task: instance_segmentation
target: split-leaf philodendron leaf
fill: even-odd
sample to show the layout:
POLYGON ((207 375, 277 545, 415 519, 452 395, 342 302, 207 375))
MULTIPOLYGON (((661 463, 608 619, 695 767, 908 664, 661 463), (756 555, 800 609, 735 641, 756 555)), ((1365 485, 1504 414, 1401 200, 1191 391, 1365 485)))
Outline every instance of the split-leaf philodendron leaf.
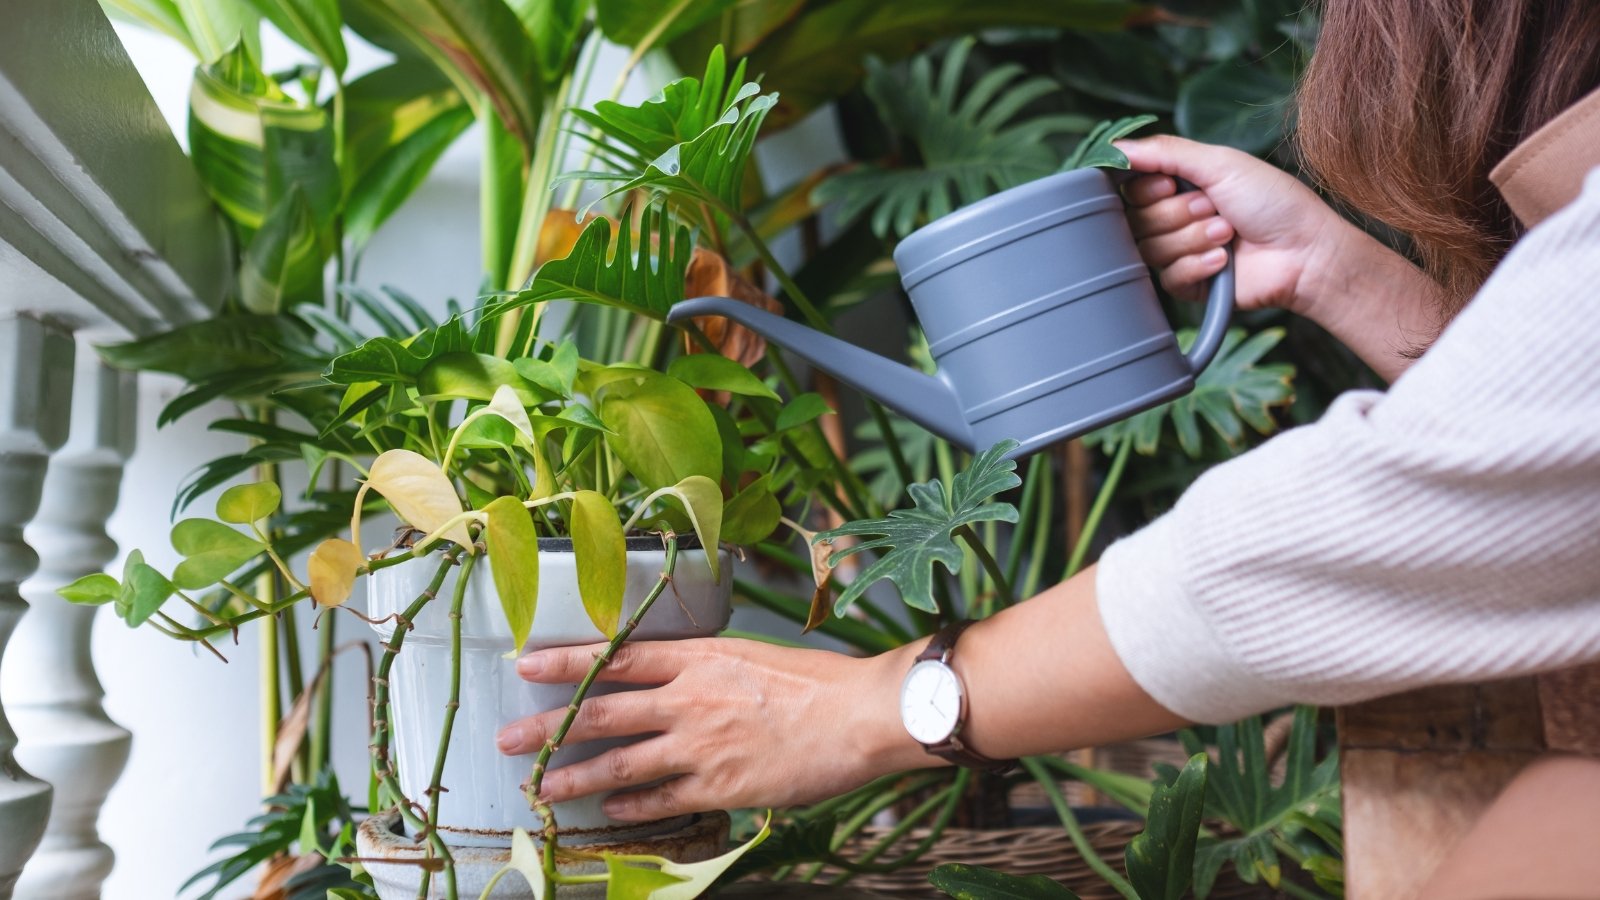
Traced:
POLYGON ((1021 484, 1015 472, 1015 462, 1003 456, 1018 445, 1009 439, 977 455, 968 468, 954 476, 948 488, 940 480, 915 484, 908 489, 915 507, 891 511, 886 518, 855 521, 817 535, 814 540, 826 542, 848 535, 871 538, 832 554, 831 565, 866 550, 887 548, 887 552, 873 562, 850 583, 835 602, 835 614, 842 614, 871 585, 882 579, 894 581, 907 605, 931 612, 938 611, 933 595, 934 566, 942 563, 951 574, 959 571, 964 555, 953 539, 953 532, 962 526, 985 521, 1016 522, 1018 512, 1009 504, 986 501, 995 494, 1021 484))

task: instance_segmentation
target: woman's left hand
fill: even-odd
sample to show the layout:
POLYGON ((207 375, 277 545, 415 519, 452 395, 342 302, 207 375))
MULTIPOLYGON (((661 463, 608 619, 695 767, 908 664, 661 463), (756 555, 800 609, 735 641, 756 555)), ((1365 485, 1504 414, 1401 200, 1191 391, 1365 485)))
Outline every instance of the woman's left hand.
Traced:
MULTIPOLYGON (((904 731, 898 711, 898 685, 910 661, 905 648, 868 659, 729 638, 623 644, 599 676, 599 681, 660 686, 587 698, 563 744, 648 734, 645 740, 546 773, 541 794, 550 802, 621 790, 663 778, 671 779, 651 788, 614 794, 603 804, 607 815, 622 821, 646 821, 694 811, 736 807, 779 807, 819 800, 854 788, 882 774, 936 764, 904 731)), ((517 672, 526 680, 546 684, 577 684, 604 645, 543 650, 520 658, 517 672)), ((499 733, 498 747, 508 755, 537 753, 567 715, 565 707, 513 722, 499 733)))

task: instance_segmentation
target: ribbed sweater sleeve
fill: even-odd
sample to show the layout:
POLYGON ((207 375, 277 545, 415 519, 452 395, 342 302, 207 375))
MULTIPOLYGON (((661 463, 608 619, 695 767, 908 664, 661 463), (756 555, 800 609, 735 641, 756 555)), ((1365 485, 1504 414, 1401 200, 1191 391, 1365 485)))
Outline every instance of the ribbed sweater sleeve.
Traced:
POLYGON ((1578 200, 1527 234, 1430 350, 1385 392, 1348 392, 1316 423, 1292 429, 1197 479, 1169 514, 1107 549, 1097 570, 1098 603, 1112 644, 1136 681, 1162 705, 1196 722, 1223 722, 1292 702, 1341 704, 1430 684, 1492 679, 1552 669, 1600 658, 1600 171, 1596 169, 1578 200))

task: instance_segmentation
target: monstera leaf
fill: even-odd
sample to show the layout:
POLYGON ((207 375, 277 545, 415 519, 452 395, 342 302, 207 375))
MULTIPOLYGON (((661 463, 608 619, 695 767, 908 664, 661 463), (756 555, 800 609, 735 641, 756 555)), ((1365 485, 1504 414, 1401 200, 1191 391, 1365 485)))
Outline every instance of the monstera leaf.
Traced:
POLYGON ((817 535, 812 542, 830 542, 842 536, 876 536, 834 553, 828 562, 833 565, 850 556, 869 550, 886 548, 886 552, 857 576, 840 595, 835 605, 835 614, 842 614, 871 585, 883 579, 894 581, 907 605, 931 612, 938 611, 932 592, 934 564, 943 564, 950 573, 958 573, 964 556, 952 536, 962 526, 985 521, 1016 522, 1018 513, 1011 504, 987 502, 992 495, 1019 485, 1014 461, 1002 458, 1018 445, 1009 439, 977 455, 967 469, 953 477, 948 487, 940 480, 915 484, 908 489, 915 507, 891 511, 886 518, 855 521, 817 535))
MULTIPOLYGON (((1296 838, 1299 832, 1309 832, 1337 853, 1338 757, 1332 753, 1319 761, 1316 757, 1316 708, 1300 706, 1295 710, 1286 754, 1283 781, 1273 786, 1266 750, 1262 718, 1254 717, 1217 729, 1217 756, 1208 766, 1205 815, 1225 821, 1237 831, 1236 836, 1203 838, 1195 854, 1195 896, 1204 900, 1223 865, 1230 862, 1247 884, 1262 880, 1277 888, 1282 870, 1275 846, 1277 841, 1296 838)), ((1203 752, 1203 745, 1195 734, 1185 731, 1180 736, 1189 753, 1203 752)))
POLYGON ((1180 900, 1187 895, 1194 876, 1194 861, 1205 796, 1207 756, 1202 752, 1192 757, 1171 784, 1157 786, 1152 793, 1145 830, 1134 838, 1126 849, 1125 860, 1128 876, 1142 900, 1180 900))
MULTIPOLYGON (((594 220, 584 230, 568 256, 542 264, 526 288, 495 309, 499 313, 530 304, 555 300, 568 300, 619 307, 662 320, 673 304, 683 299, 684 279, 694 245, 688 228, 676 225, 669 213, 651 203, 639 217, 638 235, 625 225, 618 228, 614 238, 612 222, 601 217, 594 220)), ((626 223, 633 219, 630 208, 621 214, 618 221, 626 223)))
POLYGON ((1045 77, 1025 77, 1022 65, 1004 64, 985 72, 965 93, 958 93, 974 41, 967 39, 951 45, 936 74, 929 54, 914 58, 907 74, 869 57, 864 87, 886 125, 917 148, 921 166, 892 168, 867 165, 828 179, 813 194, 818 203, 841 200, 840 218, 849 219, 870 210, 872 229, 878 236, 903 236, 925 223, 996 192, 1051 173, 1058 158, 1047 139, 1060 134, 1087 131, 1093 120, 1077 115, 1030 116, 1013 123, 1019 112, 1038 98, 1059 90, 1058 84, 1045 77))
POLYGON ((703 78, 684 77, 669 83, 655 96, 633 107, 605 99, 597 102, 593 110, 573 109, 572 115, 594 127, 594 136, 579 134, 595 144, 598 151, 622 170, 640 171, 675 145, 693 140, 718 121, 725 111, 760 90, 756 84, 744 82, 745 65, 741 60, 730 77, 723 48, 719 45, 710 52, 703 78))
POLYGON ((1137 130, 1156 121, 1158 117, 1151 115, 1142 115, 1098 123, 1063 162, 1060 171, 1092 167, 1128 169, 1130 164, 1125 154, 1113 146, 1112 142, 1127 136, 1137 130))
MULTIPOLYGON (((1203 449, 1201 420, 1232 450, 1240 447, 1249 429, 1261 434, 1270 434, 1276 426, 1271 410, 1292 402, 1294 367, 1288 364, 1257 365, 1261 358, 1283 339, 1284 330, 1271 327, 1246 339, 1243 329, 1230 329, 1212 363, 1197 377, 1195 389, 1181 398, 1086 435, 1085 442, 1111 449, 1130 439, 1134 450, 1147 456, 1156 453, 1165 424, 1170 418, 1182 450, 1191 457, 1199 457, 1203 449)), ((1192 329, 1179 332, 1179 344, 1186 347, 1193 341, 1192 329)))

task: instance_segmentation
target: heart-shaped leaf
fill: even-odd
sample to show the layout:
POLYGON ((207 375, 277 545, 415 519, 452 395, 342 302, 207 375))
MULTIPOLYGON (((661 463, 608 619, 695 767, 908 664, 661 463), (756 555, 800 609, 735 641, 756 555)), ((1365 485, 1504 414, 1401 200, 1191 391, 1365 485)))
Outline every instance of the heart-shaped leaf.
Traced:
POLYGON ((281 491, 274 482, 265 481, 231 487, 219 497, 216 506, 216 515, 221 521, 236 524, 250 524, 271 516, 281 505, 281 491))
POLYGON ((886 518, 854 521, 815 536, 814 541, 828 542, 843 535, 877 536, 832 554, 830 561, 835 566, 843 559, 870 549, 888 548, 886 552, 865 569, 840 594, 834 610, 840 615, 871 585, 886 578, 894 582, 908 605, 931 612, 938 611, 932 590, 935 564, 942 564, 950 573, 958 573, 964 556, 951 535, 960 526, 985 521, 1016 522, 1018 513, 1010 504, 985 502, 994 494, 1020 485, 1014 462, 1003 457, 1018 444, 1008 439, 976 456, 968 468, 954 476, 948 488, 940 480, 915 484, 908 489, 915 508, 891 511, 886 518))
POLYGON ((83 605, 100 605, 115 600, 121 589, 119 582, 113 577, 104 573, 94 573, 82 577, 58 589, 57 594, 72 603, 83 605))
POLYGON ((137 627, 150 618, 173 593, 174 586, 165 576, 145 563, 138 549, 130 552, 125 563, 121 588, 115 603, 116 612, 131 627, 137 627))
POLYGON ((261 542, 214 520, 192 518, 178 522, 171 531, 171 545, 186 559, 174 570, 173 581, 178 587, 188 590, 208 587, 224 579, 267 548, 261 542))
POLYGON ((641 369, 605 386, 598 411, 603 424, 614 434, 607 435, 606 444, 647 488, 660 488, 675 485, 696 474, 715 480, 722 472, 722 447, 716 424, 704 401, 689 387, 678 380, 641 369))
MULTIPOLYGON (((436 464, 416 452, 400 448, 384 451, 374 460, 362 490, 372 489, 382 495, 402 521, 427 534, 436 531, 462 512, 461 501, 448 477, 436 464)), ((444 538, 463 546, 469 554, 473 552, 471 537, 464 523, 457 523, 444 533, 444 538)), ((359 521, 353 523, 352 534, 359 538, 359 521)), ((359 493, 355 506, 358 517, 361 506, 359 493)))
POLYGON ((514 871, 520 873, 527 881, 536 900, 543 900, 545 893, 545 886, 541 855, 537 844, 525 829, 515 828, 512 836, 510 860, 501 872, 514 871))
POLYGON ((747 545, 758 543, 771 535, 778 526, 782 515, 782 509, 770 486, 770 476, 762 475, 725 503, 723 514, 721 539, 734 544, 747 545))
POLYGON ((721 875, 747 853, 765 841, 771 832, 771 815, 770 810, 761 830, 746 843, 715 858, 695 863, 679 863, 663 860, 660 868, 662 872, 683 879, 681 882, 659 888, 651 893, 650 900, 693 900, 706 891, 721 875))
POLYGON ((666 491, 682 502, 705 552, 714 581, 720 582, 719 543, 721 536, 724 506, 720 489, 715 481, 704 476, 692 475, 666 491))
POLYGON ((597 492, 585 490, 574 493, 569 524, 572 538, 581 601, 591 620, 607 639, 614 637, 619 627, 626 584, 626 542, 622 525, 615 508, 605 496, 597 492))
POLYGON ((484 508, 487 518, 487 547, 494 584, 514 642, 512 653, 521 653, 528 640, 537 607, 539 587, 539 551, 537 534, 529 511, 516 497, 498 497, 484 508))
POLYGON ((354 544, 341 538, 329 538, 321 543, 310 555, 308 561, 308 573, 310 590, 314 601, 320 605, 331 607, 342 605, 350 596, 357 573, 366 561, 364 556, 354 544))
POLYGON ((746 396, 764 397, 775 401, 780 400, 779 396, 746 367, 731 359, 711 353, 696 353, 679 357, 669 366, 667 374, 695 388, 721 391, 746 396))

